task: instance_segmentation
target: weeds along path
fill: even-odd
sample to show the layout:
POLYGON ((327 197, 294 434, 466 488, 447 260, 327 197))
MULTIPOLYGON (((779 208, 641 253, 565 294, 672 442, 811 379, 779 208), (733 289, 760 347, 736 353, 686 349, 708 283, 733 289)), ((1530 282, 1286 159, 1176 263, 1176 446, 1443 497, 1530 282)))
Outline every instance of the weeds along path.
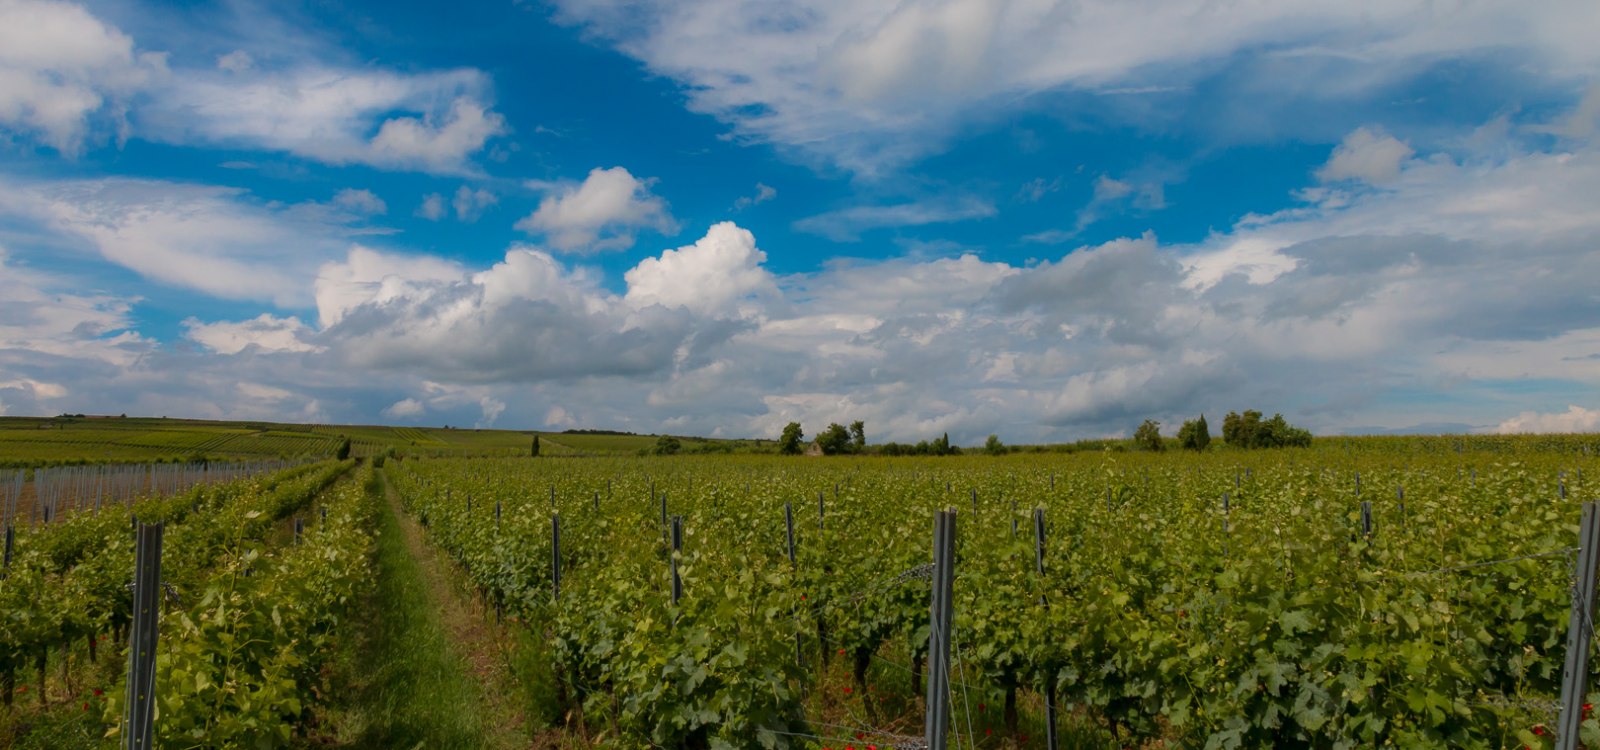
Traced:
POLYGON ((326 728, 335 736, 321 738, 320 746, 363 748, 523 748, 530 747, 495 633, 458 584, 450 562, 426 544, 416 523, 399 510, 394 492, 385 481, 378 526, 376 557, 378 577, 361 635, 340 667, 351 698, 348 705, 331 709, 326 728))

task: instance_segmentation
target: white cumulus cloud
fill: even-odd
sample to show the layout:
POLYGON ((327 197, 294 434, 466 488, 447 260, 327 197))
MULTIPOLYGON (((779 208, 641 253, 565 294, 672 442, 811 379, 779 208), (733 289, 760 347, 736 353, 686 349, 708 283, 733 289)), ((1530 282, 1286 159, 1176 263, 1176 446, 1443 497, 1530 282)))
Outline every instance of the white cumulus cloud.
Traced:
POLYGON ((651 181, 637 179, 621 166, 606 169, 594 168, 580 185, 553 186, 534 212, 517 223, 516 228, 526 232, 543 234, 550 246, 562 251, 585 253, 628 248, 634 244, 634 232, 644 227, 664 233, 677 231, 665 200, 650 192, 651 181))
POLYGON ((382 413, 386 416, 397 418, 403 418, 421 415, 425 412, 426 408, 422 402, 414 398, 406 398, 392 404, 384 409, 382 413))
POLYGON ((1587 433, 1600 432, 1600 409, 1589 409, 1576 405, 1569 405, 1566 412, 1541 413, 1532 411, 1524 411, 1513 417, 1502 422, 1494 428, 1494 432, 1504 434, 1527 433, 1587 433))
POLYGON ((226 321, 204 323, 194 318, 185 319, 184 324, 186 337, 222 355, 233 355, 253 346, 257 352, 314 352, 325 350, 305 340, 312 332, 296 317, 279 318, 268 313, 264 313, 254 319, 236 322, 226 321))
POLYGON ((1327 182, 1355 179, 1374 184, 1382 184, 1392 181, 1399 175, 1401 163, 1415 153, 1413 149, 1404 143, 1380 131, 1363 127, 1348 134, 1334 151, 1329 161, 1317 171, 1317 179, 1327 182))
POLYGON ((729 222, 713 225, 704 237, 692 245, 665 251, 657 258, 646 258, 624 275, 628 288, 625 301, 636 308, 657 304, 672 307, 682 307, 699 313, 724 314, 732 312, 740 302, 755 295, 776 293, 773 275, 762 267, 767 255, 757 248, 753 234, 729 222))
POLYGON ((0 132, 8 130, 36 136, 55 149, 68 155, 79 152, 87 135, 92 116, 115 107, 165 74, 165 61, 162 55, 136 52, 132 38, 100 20, 80 5, 52 0, 6 0, 0 3, 0 132))

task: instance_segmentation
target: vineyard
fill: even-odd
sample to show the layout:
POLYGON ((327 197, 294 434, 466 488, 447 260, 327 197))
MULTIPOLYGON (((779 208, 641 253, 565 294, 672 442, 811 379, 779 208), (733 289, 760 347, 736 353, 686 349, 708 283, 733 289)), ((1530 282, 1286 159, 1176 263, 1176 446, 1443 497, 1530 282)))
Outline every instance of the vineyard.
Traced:
MULTIPOLYGON (((1593 459, 1575 443, 1563 451, 1402 457, 1347 450, 1174 458, 1114 453, 1071 461, 1016 460, 787 462, 768 460, 542 463, 523 461, 407 462, 393 474, 407 505, 496 608, 553 638, 550 670, 588 731, 662 747, 914 745, 929 630, 928 562, 933 517, 942 508, 957 509, 951 732, 980 745, 997 734, 1023 744, 1047 691, 1074 720, 1119 743, 1206 747, 1502 747, 1545 742, 1561 677, 1580 498, 1595 494, 1582 475, 1593 459), (794 518, 794 563, 787 557, 786 512, 794 518), (831 663, 850 674, 842 686, 826 678, 831 663), (1034 509, 1049 530, 1036 550, 1034 509), (673 517, 681 517, 681 552, 673 552, 673 517)), ((1591 743, 1598 727, 1585 719, 1583 733, 1591 743)))
MULTIPOLYGON (((1312 449, 1186 453, 1125 452, 907 459, 770 457, 421 458, 308 464, 140 499, 126 497, 17 530, 0 586, 0 672, 10 716, 31 688, 44 704, 84 701, 83 748, 124 740, 134 523, 164 523, 162 616, 154 666, 154 747, 308 746, 326 715, 329 666, 356 623, 385 615, 360 609, 376 578, 370 558, 379 518, 399 511, 458 573, 487 623, 512 634, 504 652, 527 696, 522 722, 545 746, 699 748, 927 748, 929 713, 944 711, 948 747, 1109 748, 1555 747, 1571 613, 1594 608, 1580 581, 1580 505, 1600 495, 1593 437, 1544 438, 1323 441, 1312 449), (951 510, 948 629, 936 622, 935 517, 951 510)), ((1600 745, 1600 725, 1585 711, 1573 720, 1585 745, 1600 745)), ((1592 625, 1579 644, 1592 650, 1592 625)))

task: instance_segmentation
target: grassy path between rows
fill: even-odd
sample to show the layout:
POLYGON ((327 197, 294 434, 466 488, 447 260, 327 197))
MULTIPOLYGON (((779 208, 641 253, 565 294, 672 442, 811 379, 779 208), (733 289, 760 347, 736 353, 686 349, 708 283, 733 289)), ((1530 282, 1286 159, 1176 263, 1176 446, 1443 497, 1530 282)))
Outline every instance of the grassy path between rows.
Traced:
POLYGON ((312 744, 319 747, 425 749, 439 748, 525 748, 530 747, 508 674, 497 641, 458 584, 452 564, 426 544, 416 523, 400 511, 393 492, 386 483, 379 514, 376 548, 377 582, 360 634, 337 669, 340 685, 324 722, 328 734, 312 744))

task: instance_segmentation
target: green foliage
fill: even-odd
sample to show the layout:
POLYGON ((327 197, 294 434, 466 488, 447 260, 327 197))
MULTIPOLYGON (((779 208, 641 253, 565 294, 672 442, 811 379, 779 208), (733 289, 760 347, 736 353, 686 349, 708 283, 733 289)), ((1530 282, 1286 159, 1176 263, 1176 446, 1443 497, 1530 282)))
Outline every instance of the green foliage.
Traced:
MULTIPOLYGON (((1596 486, 1588 470, 1582 492, 1574 469, 1590 458, 1572 451, 1458 457, 1437 441, 1381 442, 1435 453, 1315 448, 1305 454, 1147 452, 1018 457, 1001 467, 987 459, 792 462, 752 457, 683 458, 670 465, 597 459, 548 468, 532 462, 409 461, 394 474, 407 504, 430 518, 429 537, 461 563, 481 593, 552 644, 546 669, 570 704, 619 746, 777 748, 808 719, 793 697, 880 659, 911 665, 927 641, 927 581, 902 575, 926 563, 931 514, 955 500, 961 510, 955 592, 955 645, 971 691, 1035 693, 1017 702, 1028 712, 1046 682, 1057 685, 1061 702, 1132 747, 1502 747, 1539 721, 1524 706, 1550 699, 1558 688, 1568 603, 1564 556, 1539 557, 1457 571, 1465 565, 1570 547, 1577 501, 1555 501, 1560 470, 1574 499, 1596 486), (684 598, 675 608, 665 594, 668 561, 656 504, 629 500, 665 492, 671 513, 685 517, 684 598), (1405 486, 1405 504, 1374 502, 1377 532, 1363 537, 1351 473, 1356 469, 1367 487, 1405 486), (808 501, 796 506, 797 564, 791 567, 781 545, 783 503, 820 494, 826 509, 819 521, 808 501), (1045 574, 1035 572, 1032 535, 1008 531, 1034 507, 1046 510, 1045 574), (557 600, 548 579, 550 513, 562 514, 563 583, 557 600), (1233 501, 1224 527, 1217 489, 1226 487, 1233 501), (503 528, 481 508, 507 503, 503 528), (557 487, 557 505, 527 487, 557 487), (802 636, 804 667, 795 667, 795 633, 802 636), (823 670, 820 649, 841 663, 823 670)), ((906 678, 866 669, 862 693, 883 695, 906 678)))
POLYGON ((1007 450, 1000 440, 997 435, 991 434, 987 439, 985 445, 985 452, 990 455, 1001 455, 1006 454, 1007 450))
POLYGON ((816 437, 816 442, 822 450, 825 455, 836 455, 854 452, 854 445, 852 441, 850 431, 845 427, 837 423, 832 423, 816 437))
POLYGON ((540 438, 538 435, 534 435, 531 442, 530 455, 532 457, 539 457, 541 449, 540 438))
MULTIPOLYGON (((370 585, 371 519, 377 497, 370 482, 344 484, 328 502, 328 518, 311 529, 297 545, 275 549, 264 547, 247 524, 225 545, 213 574, 185 609, 165 618, 157 662, 158 742, 162 748, 187 748, 198 742, 217 747, 281 746, 290 740, 348 611, 359 593, 370 585)), ((108 715, 119 709, 120 699, 108 706, 108 715)))
POLYGON ((1181 448, 1189 450, 1204 451, 1208 448, 1211 438, 1205 418, 1203 414, 1196 420, 1186 420, 1181 427, 1178 434, 1178 441, 1181 448))
POLYGON ((799 455, 804 451, 803 442, 803 434, 801 424, 797 422, 790 422, 783 429, 779 442, 779 453, 785 455, 799 455))
POLYGON ((1160 433, 1160 426, 1158 421, 1146 419, 1135 431, 1133 441, 1136 446, 1142 449, 1158 452, 1164 450, 1164 443, 1160 433))
POLYGON ((961 454, 961 449, 957 446, 951 446, 947 432, 931 442, 919 442, 913 451, 921 455, 931 455, 944 456, 961 454))
POLYGON ((1234 447, 1253 448, 1308 447, 1313 440, 1309 431, 1288 424, 1281 414, 1276 414, 1269 420, 1262 421, 1262 412, 1247 409, 1242 416, 1231 411, 1225 418, 1223 430, 1225 442, 1234 447))
POLYGON ((860 420, 855 420, 849 427, 852 442, 853 452, 863 452, 866 448, 866 438, 865 434, 864 421, 860 420))
POLYGON ((669 436, 660 436, 650 452, 655 455, 674 455, 680 452, 682 448, 680 441, 677 438, 669 436))
POLYGON ((340 443, 335 455, 335 459, 339 461, 343 461, 348 459, 350 455, 352 445, 351 440, 347 437, 340 443))

